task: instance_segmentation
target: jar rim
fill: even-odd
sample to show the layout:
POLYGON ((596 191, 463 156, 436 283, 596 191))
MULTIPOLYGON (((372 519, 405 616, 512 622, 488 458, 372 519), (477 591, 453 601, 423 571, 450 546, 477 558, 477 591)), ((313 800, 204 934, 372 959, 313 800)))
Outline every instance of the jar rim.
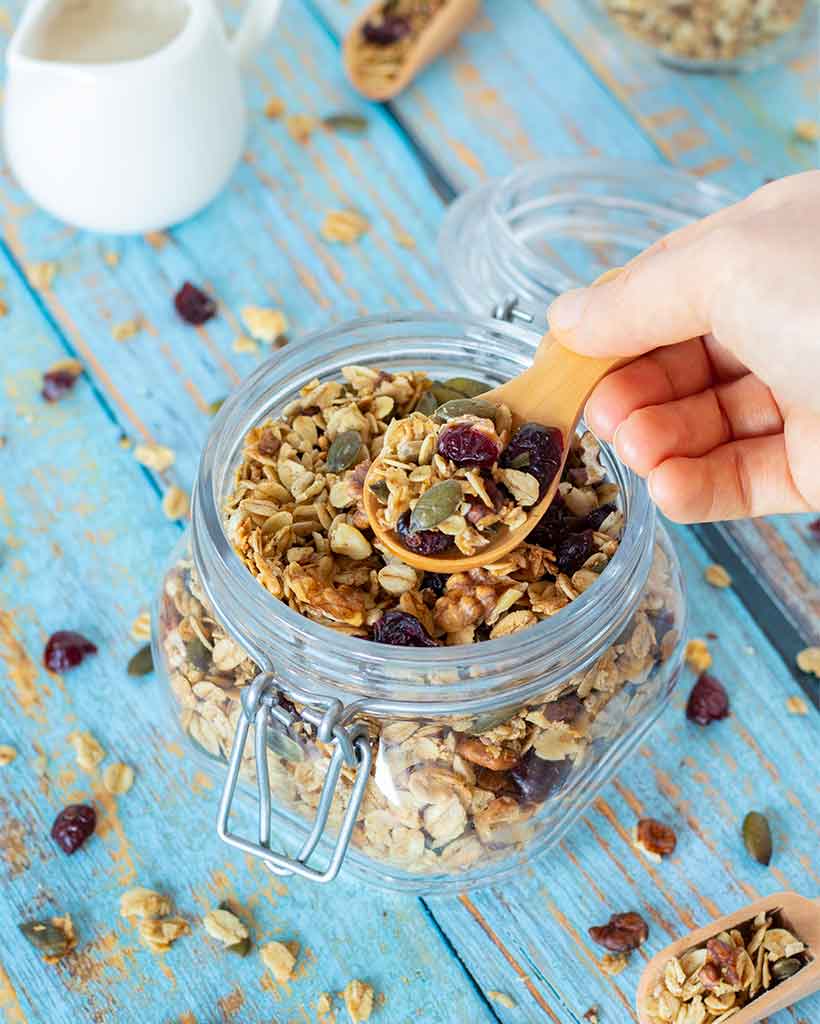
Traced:
POLYGON ((600 651, 595 642, 625 624, 638 599, 651 563, 656 515, 644 481, 614 458, 608 445, 600 442, 608 467, 621 489, 626 524, 617 551, 597 583, 571 603, 571 617, 562 611, 515 635, 473 644, 424 648, 392 647, 338 632, 307 618, 270 593, 248 570, 233 548, 225 528, 222 510, 226 470, 232 479, 237 454, 250 427, 275 412, 271 398, 272 387, 290 383, 298 369, 303 380, 334 351, 338 365, 346 364, 342 354, 356 349, 349 341, 395 329, 502 338, 528 359, 539 336, 515 326, 465 314, 410 311, 365 317, 309 334, 261 364, 227 400, 215 418, 202 453, 192 512, 194 559, 205 591, 223 625, 259 665, 281 676, 268 647, 272 625, 285 634, 276 640, 278 658, 288 660, 296 646, 308 652, 312 670, 327 662, 336 675, 357 663, 356 678, 344 685, 319 686, 322 695, 362 697, 371 711, 422 708, 429 713, 455 707, 482 707, 525 694, 529 683, 542 694, 550 683, 541 669, 535 680, 522 679, 522 668, 569 644, 577 654, 555 664, 556 682, 586 667, 600 651), (436 682, 407 683, 400 680, 426 671, 452 680, 436 682), (506 674, 481 670, 489 659, 516 667, 506 674), (230 604, 230 614, 223 611, 226 599, 230 604))

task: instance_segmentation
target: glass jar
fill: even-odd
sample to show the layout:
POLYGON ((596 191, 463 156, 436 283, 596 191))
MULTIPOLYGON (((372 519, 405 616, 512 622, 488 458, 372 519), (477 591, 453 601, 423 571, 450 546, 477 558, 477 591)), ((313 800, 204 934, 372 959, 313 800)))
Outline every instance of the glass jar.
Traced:
POLYGON ((328 881, 344 859, 345 870, 369 882, 403 891, 445 891, 492 883, 556 843, 627 757, 665 706, 681 669, 685 603, 678 561, 641 481, 602 448, 602 463, 620 491, 625 524, 619 547, 598 580, 560 612, 513 636, 466 645, 419 648, 390 647, 340 633, 303 617, 260 585, 233 551, 222 518, 248 430, 281 411, 311 379, 339 380, 341 368, 353 364, 391 371, 422 370, 434 379, 467 374, 498 385, 530 364, 538 335, 514 325, 462 315, 408 314, 373 317, 312 335, 260 366, 218 412, 202 457, 192 508, 192 526, 173 556, 160 589, 155 617, 154 660, 167 679, 174 718, 200 754, 215 763, 231 760, 220 810, 220 835, 237 848, 261 857, 272 870, 328 881), (259 834, 248 839, 232 832, 229 819, 235 787, 258 796, 259 834))

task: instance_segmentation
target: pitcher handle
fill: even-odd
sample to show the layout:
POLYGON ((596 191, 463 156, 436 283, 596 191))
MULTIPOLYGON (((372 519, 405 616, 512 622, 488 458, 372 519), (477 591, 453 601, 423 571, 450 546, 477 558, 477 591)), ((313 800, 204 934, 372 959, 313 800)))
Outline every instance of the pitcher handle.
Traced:
POLYGON ((231 48, 240 66, 246 66, 253 58, 267 39, 275 24, 282 4, 282 0, 251 0, 239 26, 231 41, 231 48))

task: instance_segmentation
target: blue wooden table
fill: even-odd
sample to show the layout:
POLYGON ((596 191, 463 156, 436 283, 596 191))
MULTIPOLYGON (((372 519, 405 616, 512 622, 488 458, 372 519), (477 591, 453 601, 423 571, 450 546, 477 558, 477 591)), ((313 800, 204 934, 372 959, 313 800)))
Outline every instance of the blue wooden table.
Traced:
MULTIPOLYGON (((367 107, 350 92, 340 71, 339 40, 357 5, 340 0, 288 0, 280 30, 247 77, 253 120, 245 159, 222 196, 202 215, 160 236, 119 240, 75 232, 33 208, 5 171, 0 181, 2 337, 0 488, 0 741, 18 748, 18 758, 0 771, 0 1014, 10 1024, 87 1022, 292 1024, 319 1021, 318 997, 362 977, 380 994, 372 1020, 386 1024, 579 1023, 594 1005, 603 1024, 633 1021, 633 991, 644 960, 678 934, 759 895, 789 887, 813 896, 820 890, 817 681, 795 667, 795 652, 820 638, 820 546, 802 518, 673 532, 691 591, 692 636, 713 632, 714 669, 731 692, 733 715, 705 731, 686 723, 683 706, 691 675, 635 759, 600 795, 554 856, 534 863, 513 883, 455 898, 403 898, 368 892, 343 879, 329 889, 273 879, 217 842, 213 821, 220 778, 189 763, 165 712, 157 679, 127 677, 131 621, 149 602, 180 526, 165 519, 159 503, 170 478, 190 489, 213 402, 235 387, 261 357, 233 350, 242 306, 273 304, 287 311, 293 335, 362 313, 443 303, 434 244, 445 204, 458 191, 539 155, 600 154, 671 163, 743 194, 771 177, 812 166, 817 152, 792 137, 796 119, 817 116, 817 56, 811 46, 787 66, 733 79, 683 76, 636 57, 591 23, 576 0, 487 0, 483 14, 455 48, 389 108, 367 107), (201 928, 201 915, 227 898, 253 927, 254 942, 298 940, 302 951, 294 981, 278 985, 254 953, 243 960, 222 954, 201 928), (193 929, 162 958, 147 952, 117 909, 120 893, 138 884, 168 892, 193 929), (650 940, 618 977, 604 975, 586 929, 621 909, 638 909, 651 924, 650 940), (118 798, 77 767, 67 735, 90 728, 109 755, 136 768, 134 789, 118 798), (294 115, 359 110, 370 122, 363 138, 319 131, 302 144, 262 111, 273 95, 294 115), (16 933, 19 920, 65 912, 73 916, 80 940, 76 953, 49 966, 16 933), (88 797, 100 808, 99 834, 80 854, 67 859, 47 836, 59 807, 88 797), (97 642, 100 654, 64 678, 44 672, 40 656, 48 634, 76 628, 97 642), (222 315, 197 331, 178 322, 169 299, 184 279, 204 283, 222 304, 222 315), (641 814, 674 824, 680 841, 671 860, 652 864, 631 846, 630 829, 641 814), (318 231, 326 211, 350 204, 371 220, 372 230, 358 245, 330 247, 318 231), (774 825, 775 853, 769 869, 750 861, 739 838, 740 820, 751 807, 766 811, 774 825), (39 397, 42 370, 71 355, 88 370, 68 400, 48 406, 39 397), (177 459, 164 483, 138 465, 121 437, 170 445, 177 459), (713 560, 728 565, 737 585, 725 591, 707 586, 702 571, 713 560), (114 340, 112 326, 139 315, 143 329, 126 343, 114 340), (41 285, 33 266, 48 260, 58 265, 51 285, 41 285), (800 696, 808 713, 789 714, 786 699, 800 696)), ((820 997, 777 1016, 778 1024, 820 1022, 820 997)), ((0 20, 6 35, 21 4, 16 0, 0 20)))

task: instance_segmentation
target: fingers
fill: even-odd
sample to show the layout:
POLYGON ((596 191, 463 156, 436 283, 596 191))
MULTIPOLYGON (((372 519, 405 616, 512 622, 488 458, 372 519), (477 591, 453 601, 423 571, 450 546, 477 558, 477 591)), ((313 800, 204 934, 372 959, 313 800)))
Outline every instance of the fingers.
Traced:
POLYGON ((679 400, 637 409, 619 426, 615 435, 615 449, 620 459, 641 475, 646 476, 667 459, 675 457, 695 457, 704 456, 720 445, 747 438, 782 433, 783 420, 779 409, 768 388, 750 374, 737 381, 712 388, 679 400))
POLYGON ((784 436, 780 435, 747 439, 726 444, 699 458, 670 458, 653 470, 649 477, 650 494, 660 509, 672 520, 681 523, 707 522, 752 517, 772 514, 810 511, 809 505, 797 489, 789 471, 784 436))

